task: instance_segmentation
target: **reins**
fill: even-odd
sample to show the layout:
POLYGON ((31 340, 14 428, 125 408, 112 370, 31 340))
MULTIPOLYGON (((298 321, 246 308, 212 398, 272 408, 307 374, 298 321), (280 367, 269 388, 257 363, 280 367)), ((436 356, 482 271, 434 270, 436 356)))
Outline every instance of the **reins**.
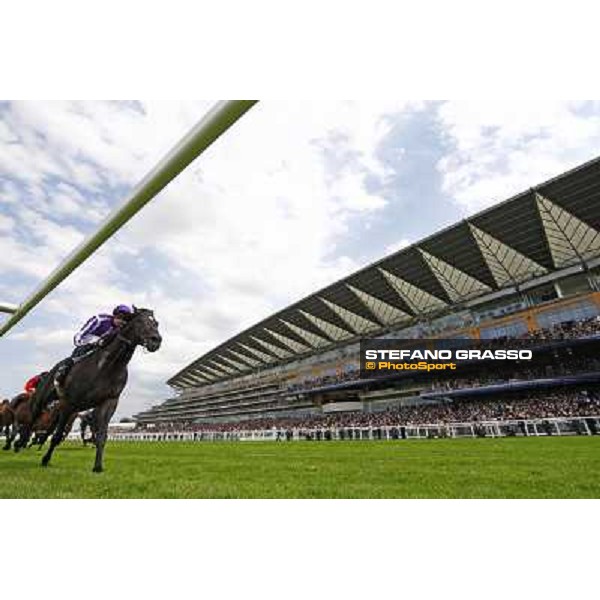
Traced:
POLYGON ((116 339, 125 343, 130 346, 134 346, 137 344, 131 340, 127 338, 121 333, 119 333, 118 335, 117 333, 116 339))

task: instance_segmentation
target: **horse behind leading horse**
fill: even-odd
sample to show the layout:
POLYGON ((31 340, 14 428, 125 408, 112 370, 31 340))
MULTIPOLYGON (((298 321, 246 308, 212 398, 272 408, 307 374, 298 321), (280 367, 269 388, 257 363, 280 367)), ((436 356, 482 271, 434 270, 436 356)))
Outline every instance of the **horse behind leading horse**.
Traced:
POLYGON ((6 438, 6 443, 4 448, 6 451, 10 447, 9 443, 11 436, 11 428, 13 427, 14 419, 14 414, 10 405, 10 402, 7 398, 0 403, 0 435, 4 430, 4 434, 6 438))
MULTIPOLYGON (((40 451, 47 440, 51 436, 58 421, 59 412, 59 408, 56 403, 50 410, 43 411, 41 415, 37 420, 32 427, 33 437, 28 447, 37 446, 40 451)), ((70 418, 65 429, 63 436, 63 441, 67 438, 72 429, 74 422, 79 415, 75 412, 70 418)))
POLYGON ((58 420, 58 406, 56 403, 48 409, 44 409, 39 415, 34 418, 32 408, 32 399, 30 395, 26 393, 22 393, 13 398, 10 404, 10 408, 12 412, 13 420, 11 435, 7 437, 6 444, 3 449, 8 450, 13 446, 16 453, 27 447, 32 433, 36 433, 36 442, 41 446, 52 433, 58 420))

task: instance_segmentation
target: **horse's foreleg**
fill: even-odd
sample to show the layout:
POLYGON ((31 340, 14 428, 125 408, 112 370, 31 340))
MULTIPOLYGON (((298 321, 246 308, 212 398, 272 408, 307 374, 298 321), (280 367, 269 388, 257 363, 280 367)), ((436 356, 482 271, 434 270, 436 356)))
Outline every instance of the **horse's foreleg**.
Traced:
POLYGON ((22 433, 23 425, 19 424, 19 425, 15 424, 11 437, 12 447, 15 452, 19 452, 19 443, 22 438, 22 433))
POLYGON ((6 425, 5 430, 5 438, 6 436, 5 444, 3 448, 3 450, 8 450, 10 449, 11 441, 11 425, 6 425))
POLYGON ((54 432, 59 420, 59 415, 55 414, 52 419, 52 420, 46 430, 36 436, 36 442, 38 445, 38 451, 40 451, 50 436, 54 432))
POLYGON ((17 434, 18 429, 17 428, 17 423, 13 422, 11 429, 10 434, 3 449, 6 450, 10 450, 13 443, 17 434))
POLYGON ((105 401, 101 406, 96 409, 96 422, 97 426, 96 439, 96 456, 93 471, 98 473, 103 471, 103 455, 107 434, 108 424, 118 404, 118 398, 114 398, 105 401))
POLYGON ((67 425, 71 412, 66 408, 61 411, 58 420, 58 424, 51 439, 50 447, 42 459, 41 466, 47 467, 52 457, 54 450, 62 441, 65 429, 67 425))
POLYGON ((48 438, 49 438, 51 434, 51 430, 49 430, 39 435, 37 439, 38 449, 38 451, 41 451, 48 438))

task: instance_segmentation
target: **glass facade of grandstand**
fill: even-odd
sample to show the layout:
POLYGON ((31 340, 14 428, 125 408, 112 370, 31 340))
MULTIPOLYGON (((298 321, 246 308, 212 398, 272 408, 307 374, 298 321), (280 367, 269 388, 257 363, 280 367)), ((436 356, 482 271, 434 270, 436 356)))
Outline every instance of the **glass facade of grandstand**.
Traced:
MULTIPOLYGON (((465 399, 455 398, 456 391, 469 386, 469 382, 441 383, 403 379, 375 385, 360 381, 358 354, 361 337, 414 339, 419 338, 462 338, 577 339, 600 334, 600 159, 596 159, 444 230, 371 265, 294 304, 251 327, 191 363, 168 381, 175 393, 172 398, 135 416, 140 426, 150 429, 160 427, 224 428, 228 424, 323 419, 333 415, 342 423, 345 415, 373 415, 405 411, 428 411, 442 402, 457 407, 465 399)), ((600 371, 594 362, 571 364, 571 371, 536 373, 541 378, 600 371)), ((585 410, 595 410, 596 393, 580 388, 574 393, 585 410)), ((456 418, 468 416, 468 412, 458 412, 456 418)))

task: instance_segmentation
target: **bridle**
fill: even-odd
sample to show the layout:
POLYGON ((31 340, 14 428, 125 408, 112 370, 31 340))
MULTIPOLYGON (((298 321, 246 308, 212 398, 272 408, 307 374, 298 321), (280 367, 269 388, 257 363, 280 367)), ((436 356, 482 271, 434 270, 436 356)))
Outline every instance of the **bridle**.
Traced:
MULTIPOLYGON (((144 348, 146 348, 146 345, 143 340, 138 341, 134 341, 125 336, 122 331, 119 331, 116 336, 116 339, 124 343, 131 348, 140 345, 144 348)), ((126 324, 129 325, 134 321, 136 317, 141 315, 136 315, 126 324)))

